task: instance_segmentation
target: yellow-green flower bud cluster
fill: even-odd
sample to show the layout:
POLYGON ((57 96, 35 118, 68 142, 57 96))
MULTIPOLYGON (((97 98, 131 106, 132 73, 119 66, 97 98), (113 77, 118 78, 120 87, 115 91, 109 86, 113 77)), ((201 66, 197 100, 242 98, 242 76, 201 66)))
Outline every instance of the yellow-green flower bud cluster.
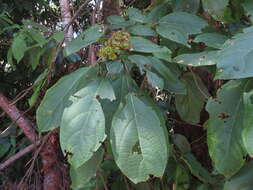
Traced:
POLYGON ((130 39, 130 34, 126 32, 119 31, 114 33, 113 33, 111 37, 105 42, 105 46, 100 49, 99 52, 99 56, 104 60, 114 60, 118 59, 118 57, 121 51, 124 50, 129 50, 131 47, 131 45, 129 41, 130 39))

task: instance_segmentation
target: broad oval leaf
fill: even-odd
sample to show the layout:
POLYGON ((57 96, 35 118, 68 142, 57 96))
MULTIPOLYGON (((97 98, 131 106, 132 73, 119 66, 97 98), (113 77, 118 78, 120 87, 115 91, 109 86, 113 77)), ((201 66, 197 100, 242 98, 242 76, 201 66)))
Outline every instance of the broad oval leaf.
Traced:
POLYGON ((214 19, 221 21, 223 20, 226 9, 229 4, 229 0, 214 0, 216 1, 210 0, 202 0, 203 7, 205 11, 209 13, 213 18, 214 16, 214 19))
POLYGON ((187 42, 188 42, 188 36, 191 34, 196 34, 201 33, 202 29, 206 26, 207 26, 207 22, 204 20, 200 18, 195 15, 184 12, 174 12, 160 19, 159 24, 156 29, 158 33, 159 34, 165 38, 169 39, 176 42, 184 45, 189 46, 187 42))
POLYGON ((60 126, 63 111, 70 96, 74 94, 77 91, 86 85, 88 81, 90 81, 92 77, 96 76, 97 72, 97 68, 87 67, 79 69, 78 70, 66 76, 61 78, 58 82, 47 91, 40 105, 37 110, 36 117, 37 125, 40 132, 43 132, 51 130, 56 128, 60 126))
POLYGON ((156 44, 151 41, 141 37, 131 37, 130 42, 132 46, 132 50, 138 52, 148 53, 163 52, 169 52, 169 53, 171 52, 168 48, 164 47, 162 47, 156 44))
POLYGON ((169 80, 175 82, 177 79, 176 75, 166 66, 163 62, 156 58, 151 56, 133 55, 132 55, 128 57, 130 61, 134 63, 142 69, 145 70, 149 70, 149 68, 156 70, 164 79, 169 80))
POLYGON ((129 17, 129 19, 140 23, 145 23, 145 15, 143 14, 142 13, 139 9, 135 8, 129 8, 128 10, 127 8, 127 13, 129 17))
POLYGON ((64 49, 64 55, 67 56, 71 55, 71 54, 76 52, 83 48, 88 46, 89 45, 90 45, 98 40, 104 35, 104 31, 103 26, 97 25, 96 25, 89 28, 82 33, 75 39, 70 42, 64 49))
POLYGON ((201 34, 196 37, 193 41, 193 42, 197 43, 201 42, 205 43, 206 46, 218 49, 220 49, 225 42, 225 41, 229 38, 225 36, 217 33, 203 33, 205 34, 201 34))
POLYGON ((249 153, 247 154, 253 155, 253 119, 252 115, 253 111, 253 91, 249 91, 251 92, 245 92, 243 95, 244 110, 243 125, 244 126, 243 133, 242 135, 244 144, 247 152, 249 153))
POLYGON ((183 76, 181 80, 183 81, 186 86, 187 91, 185 95, 183 94, 177 94, 175 97, 176 108, 178 113, 179 113, 181 119, 187 122, 192 124, 196 124, 199 123, 200 119, 200 114, 204 106, 205 101, 210 97, 209 93, 202 81, 198 76, 193 73, 188 73, 183 76))
POLYGON ((78 168, 91 158, 95 151, 97 151, 101 144, 106 138, 105 131, 105 119, 103 111, 101 106, 99 102, 96 97, 99 92, 101 92, 100 86, 97 82, 92 82, 87 86, 80 90, 72 96, 71 95, 70 100, 73 103, 68 107, 66 107, 63 114, 61 123, 60 138, 60 142, 63 152, 68 152, 72 153, 68 160, 72 164, 74 168, 78 168))
POLYGON ((27 51, 27 46, 25 40, 24 41, 24 36, 21 34, 17 35, 14 39, 11 47, 12 51, 12 53, 14 57, 17 61, 19 63, 24 56, 26 49, 27 51))
POLYGON ((131 27, 128 28, 128 32, 134 35, 145 36, 155 36, 156 34, 156 32, 150 27, 146 25, 144 25, 138 24, 140 25, 135 25, 131 27))
POLYGON ((253 184, 252 177, 253 179, 253 163, 251 160, 251 162, 246 164, 238 173, 231 178, 225 182, 224 189, 222 190, 252 190, 253 184))
POLYGON ((71 166, 70 169, 70 175, 72 183, 71 184, 71 188, 75 189, 79 189, 85 187, 92 177, 95 176, 97 168, 102 161, 103 159, 104 150, 100 148, 97 152, 95 152, 93 156, 86 162, 83 165, 76 169, 75 168, 71 166))
POLYGON ((230 177, 240 170, 244 163, 244 157, 246 154, 242 142, 242 135, 244 111, 242 96, 243 96, 243 92, 248 90, 252 88, 252 82, 245 80, 234 80, 236 81, 231 81, 222 86, 220 90, 218 91, 216 99, 210 98, 207 104, 206 109, 209 113, 209 119, 207 122, 207 136, 209 151, 211 157, 214 163, 214 166, 219 172, 227 177, 230 177))
POLYGON ((115 114, 112 122, 111 135, 111 141, 113 153, 116 163, 125 175, 135 183, 146 181, 149 177, 150 173, 151 174, 160 178, 163 174, 167 163, 168 155, 166 136, 161 121, 159 117, 154 110, 143 102, 136 96, 133 94, 129 94, 126 98, 126 103, 121 105, 115 114))
POLYGON ((200 53, 184 54, 180 55, 174 58, 174 62, 188 66, 194 67, 205 66, 216 65, 216 60, 218 52, 219 51, 205 51, 200 53))
POLYGON ((244 30, 244 33, 237 34, 233 39, 227 41, 222 49, 219 53, 219 55, 217 59, 217 63, 218 71, 216 75, 216 79, 236 79, 252 77, 253 75, 253 66, 252 62, 253 54, 253 44, 252 46, 253 38, 253 33, 252 29, 253 27, 251 27, 244 30))

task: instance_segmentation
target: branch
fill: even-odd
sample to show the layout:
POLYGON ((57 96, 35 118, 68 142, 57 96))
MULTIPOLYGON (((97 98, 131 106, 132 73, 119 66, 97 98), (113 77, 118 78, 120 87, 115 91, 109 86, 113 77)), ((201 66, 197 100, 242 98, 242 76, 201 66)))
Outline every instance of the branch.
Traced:
POLYGON ((31 142, 36 143, 36 141, 38 138, 38 137, 34 129, 32 122, 28 119, 17 109, 15 105, 12 105, 12 104, 4 95, 0 93, 0 108, 16 123, 22 130, 26 136, 31 142))
POLYGON ((39 146, 41 142, 39 141, 37 141, 36 144, 32 144, 22 150, 21 150, 17 153, 2 163, 0 165, 0 171, 3 170, 20 158, 34 150, 37 146, 39 146))

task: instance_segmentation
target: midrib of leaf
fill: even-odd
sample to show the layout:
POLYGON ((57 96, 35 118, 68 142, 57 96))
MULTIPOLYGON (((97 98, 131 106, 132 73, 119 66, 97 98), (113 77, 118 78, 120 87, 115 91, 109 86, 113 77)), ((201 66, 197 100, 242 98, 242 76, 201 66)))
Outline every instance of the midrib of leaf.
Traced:
MULTIPOLYGON (((133 99, 132 94, 130 97, 133 111, 134 117, 134 121, 136 125, 136 128, 138 128, 138 127, 137 118, 136 120, 137 116, 136 111, 134 107, 133 99)), ((138 129, 136 129, 137 130, 138 138, 138 142, 140 138, 139 134, 138 129)), ((141 153, 143 152, 141 150, 143 149, 140 148, 141 153)))

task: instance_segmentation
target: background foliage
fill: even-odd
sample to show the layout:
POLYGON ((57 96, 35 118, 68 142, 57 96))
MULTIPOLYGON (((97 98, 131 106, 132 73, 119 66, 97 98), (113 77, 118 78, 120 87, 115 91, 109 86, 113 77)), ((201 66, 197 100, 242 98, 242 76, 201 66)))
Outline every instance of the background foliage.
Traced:
MULTIPOLYGON (((252 190, 252 177, 253 173, 251 156, 253 152, 252 144, 253 126, 252 114, 253 108, 253 69, 252 65, 253 35, 252 20, 253 2, 249 0, 194 0, 120 1, 120 14, 101 18, 102 5, 96 13, 96 24, 92 23, 90 17, 95 8, 95 3, 88 3, 73 25, 76 38, 62 46, 64 39, 60 21, 59 2, 42 0, 32 1, 1 1, 0 21, 0 91, 14 101, 19 109, 23 111, 32 121, 36 121, 36 130, 41 136, 59 127, 59 148, 62 152, 61 162, 68 162, 71 188, 75 190, 102 189, 131 189, 216 190, 252 190), (91 65, 89 50, 93 48, 96 55, 96 63, 91 65)), ((0 161, 4 161, 29 144, 22 132, 5 114, 0 114, 0 161)), ((1 173, 0 181, 3 188, 20 180, 27 172, 27 167, 21 162, 26 162, 33 156, 29 153, 1 173)), ((40 160, 36 160, 36 164, 30 173, 29 189, 36 189, 35 183, 42 180, 40 174, 40 160)), ((82 1, 71 1, 74 8, 80 6, 82 1)))

